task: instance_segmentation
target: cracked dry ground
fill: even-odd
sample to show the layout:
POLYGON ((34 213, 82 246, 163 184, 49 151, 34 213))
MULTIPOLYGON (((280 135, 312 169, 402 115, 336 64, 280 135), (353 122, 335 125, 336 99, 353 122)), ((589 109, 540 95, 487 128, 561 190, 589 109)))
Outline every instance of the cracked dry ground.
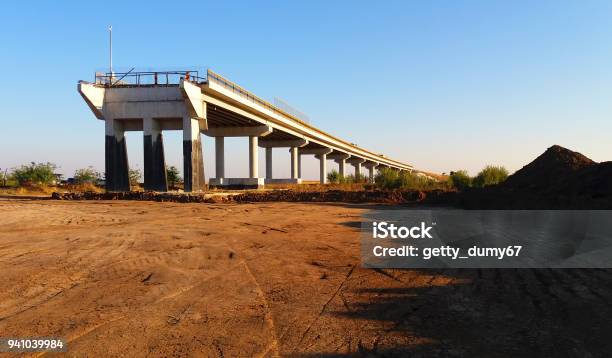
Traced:
POLYGON ((609 356, 612 351, 612 271, 606 270, 374 270, 359 268, 359 216, 371 207, 337 204, 266 203, 256 204, 186 204, 139 202, 65 202, 10 199, 0 201, 0 336, 59 336, 68 340, 68 356, 204 356, 208 357, 295 356, 423 356, 517 357, 524 356, 587 357, 609 356))

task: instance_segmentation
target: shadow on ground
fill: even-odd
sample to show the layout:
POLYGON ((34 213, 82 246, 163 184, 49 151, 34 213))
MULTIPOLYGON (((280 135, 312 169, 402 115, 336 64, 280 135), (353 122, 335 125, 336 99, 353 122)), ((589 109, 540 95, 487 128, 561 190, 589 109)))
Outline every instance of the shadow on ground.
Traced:
POLYGON ((396 278, 397 284, 387 289, 368 285, 369 280, 362 280, 357 287, 347 288, 345 295, 352 298, 344 310, 331 311, 331 315, 374 323, 382 329, 361 333, 361 337, 371 336, 372 340, 363 339, 353 345, 352 353, 318 352, 299 355, 303 357, 356 357, 360 356, 391 357, 608 357, 612 351, 612 270, 587 269, 481 269, 457 270, 417 270, 421 274, 431 276, 428 284, 413 285, 414 270, 383 270, 386 274, 396 278), (435 284, 436 276, 449 278, 446 284, 435 284), (416 341, 408 337, 420 337, 416 341))

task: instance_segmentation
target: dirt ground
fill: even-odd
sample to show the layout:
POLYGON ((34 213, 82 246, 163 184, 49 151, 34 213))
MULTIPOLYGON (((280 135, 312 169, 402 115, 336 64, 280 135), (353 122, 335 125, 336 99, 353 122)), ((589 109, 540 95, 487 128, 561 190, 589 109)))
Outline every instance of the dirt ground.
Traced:
POLYGON ((372 356, 453 357, 606 357, 612 352, 612 270, 374 270, 360 268, 358 230, 361 214, 372 206, 337 204, 272 203, 244 204, 190 204, 114 201, 95 202, 0 199, 0 336, 56 336, 68 339, 68 356, 151 356, 260 357, 285 356, 310 357, 372 356))

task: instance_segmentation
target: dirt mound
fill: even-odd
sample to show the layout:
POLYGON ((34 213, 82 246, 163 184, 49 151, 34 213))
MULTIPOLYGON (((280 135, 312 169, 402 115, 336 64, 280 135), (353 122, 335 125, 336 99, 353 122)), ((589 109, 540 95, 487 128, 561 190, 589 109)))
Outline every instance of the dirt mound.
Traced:
POLYGON ((612 162, 606 162, 598 163, 577 152, 556 145, 549 148, 533 161, 512 175, 501 185, 471 190, 463 194, 461 198, 462 206, 471 209, 612 209, 612 162))
POLYGON ((575 173, 583 169, 598 164, 580 153, 572 151, 557 145, 553 145, 533 161, 509 177, 504 184, 505 187, 514 188, 547 188, 554 184, 572 177, 575 173))

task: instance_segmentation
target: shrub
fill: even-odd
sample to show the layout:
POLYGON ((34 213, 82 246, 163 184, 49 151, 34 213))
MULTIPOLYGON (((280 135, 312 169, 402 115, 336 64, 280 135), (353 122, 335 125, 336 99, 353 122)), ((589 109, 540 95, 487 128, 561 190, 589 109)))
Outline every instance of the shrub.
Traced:
POLYGON ((94 184, 101 179, 101 174, 92 167, 90 166, 87 168, 79 169, 75 171, 74 175, 74 179, 76 184, 94 184))
POLYGON ((450 174, 450 179, 451 185, 455 188, 459 190, 464 190, 470 187, 472 179, 471 179, 466 170, 458 170, 460 171, 452 172, 450 174))
POLYGON ((415 189, 417 190, 428 189, 432 187, 434 183, 434 181, 422 175, 416 174, 418 173, 406 172, 405 171, 398 174, 398 184, 399 188, 406 189, 415 189))
POLYGON ((480 171, 473 181, 474 186, 481 188, 485 186, 494 185, 498 184, 506 180, 508 176, 508 172, 503 166, 499 166, 487 165, 484 169, 480 171))
POLYGON ((48 163, 38 163, 32 162, 28 165, 23 165, 13 170, 11 176, 20 186, 33 184, 36 185, 49 185, 54 184, 55 180, 57 179, 54 172, 57 168, 55 164, 47 162, 48 163))
POLYGON ((336 184, 341 182, 342 179, 338 171, 335 170, 331 170, 327 175, 327 181, 330 183, 336 184))
POLYGON ((399 173, 396 171, 389 168, 381 168, 375 178, 374 182, 379 188, 386 189, 395 189, 399 188, 400 184, 399 179, 399 173))
POLYGON ((171 166, 166 169, 168 183, 171 187, 175 187, 178 183, 182 182, 182 178, 180 177, 178 169, 174 166, 171 166))
POLYGON ((138 186, 140 182, 142 175, 141 171, 138 169, 129 169, 129 178, 130 186, 138 186))

